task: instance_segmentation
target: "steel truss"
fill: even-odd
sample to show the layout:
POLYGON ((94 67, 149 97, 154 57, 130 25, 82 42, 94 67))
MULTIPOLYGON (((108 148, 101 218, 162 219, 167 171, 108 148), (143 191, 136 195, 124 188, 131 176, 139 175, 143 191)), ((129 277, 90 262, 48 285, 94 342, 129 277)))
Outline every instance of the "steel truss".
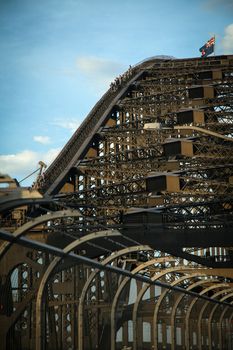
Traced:
POLYGON ((68 350, 173 349, 231 349, 233 345, 232 333, 233 301, 233 242, 232 238, 233 182, 233 56, 216 56, 203 59, 153 59, 147 60, 127 71, 119 85, 108 90, 92 110, 53 163, 30 190, 17 187, 12 179, 1 177, 0 181, 10 183, 9 190, 0 190, 0 333, 2 349, 47 350, 63 349, 68 350))

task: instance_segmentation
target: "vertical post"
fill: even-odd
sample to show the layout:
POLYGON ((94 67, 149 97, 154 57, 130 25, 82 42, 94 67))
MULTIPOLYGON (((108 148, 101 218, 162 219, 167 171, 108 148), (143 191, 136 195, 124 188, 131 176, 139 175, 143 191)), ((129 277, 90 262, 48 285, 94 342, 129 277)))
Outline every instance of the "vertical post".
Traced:
POLYGON ((216 38, 214 34, 214 36, 214 55, 215 57, 215 52, 216 38))

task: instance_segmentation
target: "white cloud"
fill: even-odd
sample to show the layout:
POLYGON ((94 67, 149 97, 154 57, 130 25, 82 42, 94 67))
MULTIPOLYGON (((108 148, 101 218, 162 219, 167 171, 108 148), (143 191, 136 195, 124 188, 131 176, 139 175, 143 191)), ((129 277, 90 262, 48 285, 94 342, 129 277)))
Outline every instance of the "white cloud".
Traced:
MULTIPOLYGON (((15 178, 19 181, 34 171, 39 168, 38 163, 41 159, 48 167, 58 154, 61 149, 51 149, 44 153, 41 153, 28 150, 25 150, 16 154, 0 155, 0 169, 1 173, 10 175, 11 177, 15 178)), ((27 186, 33 183, 36 177, 36 173, 35 176, 30 177, 26 182, 22 182, 22 186, 27 186)))
POLYGON ((79 70, 86 74, 103 74, 106 76, 112 75, 113 74, 118 70, 123 68, 123 65, 120 63, 100 58, 91 56, 82 56, 77 59, 77 66, 79 70))
POLYGON ((51 141, 50 142, 50 137, 46 136, 33 136, 33 139, 34 141, 45 145, 50 143, 51 141))
POLYGON ((54 121, 50 124, 63 128, 63 129, 67 129, 70 130, 73 134, 79 126, 80 124, 80 122, 74 119, 59 119, 54 121))
POLYGON ((41 155, 43 158, 39 160, 43 160, 46 164, 48 167, 56 157, 60 151, 62 149, 55 148, 57 149, 51 149, 49 150, 45 153, 41 154, 41 155))
POLYGON ((222 46, 225 54, 232 54, 233 52, 233 24, 229 24, 225 29, 225 33, 224 37, 222 41, 222 46))
POLYGON ((233 9, 233 4, 232 0, 205 0, 203 4, 204 8, 207 10, 214 10, 219 7, 221 8, 221 10, 225 9, 229 11, 233 9))
POLYGON ((106 88, 115 77, 125 71, 127 67, 121 63, 109 60, 91 56, 83 56, 78 58, 76 62, 78 70, 92 80, 92 84, 95 84, 94 88, 98 88, 101 90, 105 90, 106 88))

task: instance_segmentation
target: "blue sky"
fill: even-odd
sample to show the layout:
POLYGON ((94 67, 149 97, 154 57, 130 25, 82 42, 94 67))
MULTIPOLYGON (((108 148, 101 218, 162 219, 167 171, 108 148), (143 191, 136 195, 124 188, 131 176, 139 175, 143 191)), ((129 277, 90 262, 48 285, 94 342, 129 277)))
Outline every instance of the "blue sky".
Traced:
MULTIPOLYGON (((39 159, 49 164, 101 96, 107 89, 112 80, 132 65, 148 57, 159 55, 171 55, 179 58, 200 56, 198 49, 215 33, 216 37, 216 54, 233 53, 233 0, 84 0, 0 0, 0 124, 1 128, 0 149, 0 172, 9 174, 19 180, 36 169, 39 159)), ((21 184, 26 185, 32 182, 34 178, 21 184)))

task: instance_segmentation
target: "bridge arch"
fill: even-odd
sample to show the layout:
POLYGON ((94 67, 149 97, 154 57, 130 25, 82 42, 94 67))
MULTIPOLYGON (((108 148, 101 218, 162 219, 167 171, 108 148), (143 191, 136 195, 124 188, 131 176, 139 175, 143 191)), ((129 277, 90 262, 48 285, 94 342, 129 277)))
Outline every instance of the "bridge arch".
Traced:
MULTIPOLYGON (((181 293, 195 291, 195 287, 204 288, 205 281, 216 279, 216 286, 224 282, 229 283, 233 277, 232 266, 233 162, 232 141, 233 131, 232 127, 233 55, 209 57, 204 59, 176 59, 169 57, 152 57, 132 67, 117 80, 94 107, 55 160, 36 184, 37 197, 33 198, 31 189, 19 188, 7 189, 13 193, 0 191, 0 239, 7 240, 12 243, 0 242, 0 301, 6 302, 3 280, 12 268, 21 262, 29 266, 30 293, 18 303, 15 314, 10 318, 0 310, 0 331, 10 329, 3 341, 11 348, 35 349, 36 322, 35 297, 38 301, 38 312, 48 316, 48 338, 55 348, 78 347, 77 334, 77 295, 86 300, 86 295, 100 282, 100 293, 95 292, 96 303, 89 303, 87 308, 92 321, 88 325, 96 336, 91 347, 82 336, 80 341, 82 350, 107 349, 102 340, 105 334, 107 321, 111 318, 113 348, 120 345, 115 343, 116 322, 119 300, 128 298, 128 278, 119 277, 116 273, 92 271, 92 281, 87 284, 89 268, 83 273, 78 262, 70 268, 65 268, 55 275, 58 282, 45 296, 43 305, 43 291, 50 282, 59 260, 54 247, 62 247, 64 253, 68 247, 68 237, 75 242, 73 247, 89 237, 93 232, 118 230, 122 236, 110 236, 108 240, 92 241, 93 245, 85 250, 86 257, 100 266, 122 250, 146 246, 147 256, 136 255, 136 265, 118 257, 124 272, 132 271, 130 278, 147 276, 143 269, 148 272, 148 284, 166 280, 171 288, 181 288, 183 275, 188 274, 187 283, 181 293), (43 236, 40 225, 60 217, 71 217, 80 219, 62 221, 53 228, 55 239, 50 241, 47 233, 43 236), (153 265, 162 259, 175 259, 173 272, 169 269, 171 264, 153 265), (23 329, 20 323, 26 323, 27 328, 23 329), (18 217, 24 212, 24 221, 18 217), (37 227, 37 234, 30 234, 37 227), (26 306, 28 314, 23 314, 26 306), (192 278, 196 273, 200 275, 192 278)), ((143 345, 147 346, 138 332, 137 318, 139 306, 148 324, 156 323, 161 316, 167 300, 180 310, 180 304, 172 301, 173 292, 162 292, 155 306, 157 298, 149 301, 147 310, 143 298, 143 287, 146 294, 147 286, 142 284, 142 290, 138 292, 135 306, 127 308, 126 318, 133 312, 133 342, 124 345, 133 345, 134 349, 143 345)), ((192 304, 194 308, 201 307, 197 328, 201 330, 206 342, 212 337, 213 329, 208 332, 202 326, 206 315, 212 315, 208 322, 212 325, 218 316, 225 328, 225 320, 230 317, 232 305, 231 297, 225 299, 224 290, 211 292, 224 308, 214 307, 208 300, 192 304)), ((181 298, 180 302, 189 312, 186 316, 187 330, 192 328, 190 320, 194 310, 189 305, 190 298, 181 298)), ((168 304, 166 324, 170 325, 177 317, 168 304)), ((23 270, 16 281, 23 294, 23 270)), ((41 317, 37 317, 37 334, 39 334, 41 317)), ((222 347, 228 341, 223 331, 222 347)), ((69 266, 69 259, 67 255, 63 267, 69 266)), ((82 305, 79 309, 82 321, 82 305)), ((11 292, 16 287, 12 283, 11 292)))

